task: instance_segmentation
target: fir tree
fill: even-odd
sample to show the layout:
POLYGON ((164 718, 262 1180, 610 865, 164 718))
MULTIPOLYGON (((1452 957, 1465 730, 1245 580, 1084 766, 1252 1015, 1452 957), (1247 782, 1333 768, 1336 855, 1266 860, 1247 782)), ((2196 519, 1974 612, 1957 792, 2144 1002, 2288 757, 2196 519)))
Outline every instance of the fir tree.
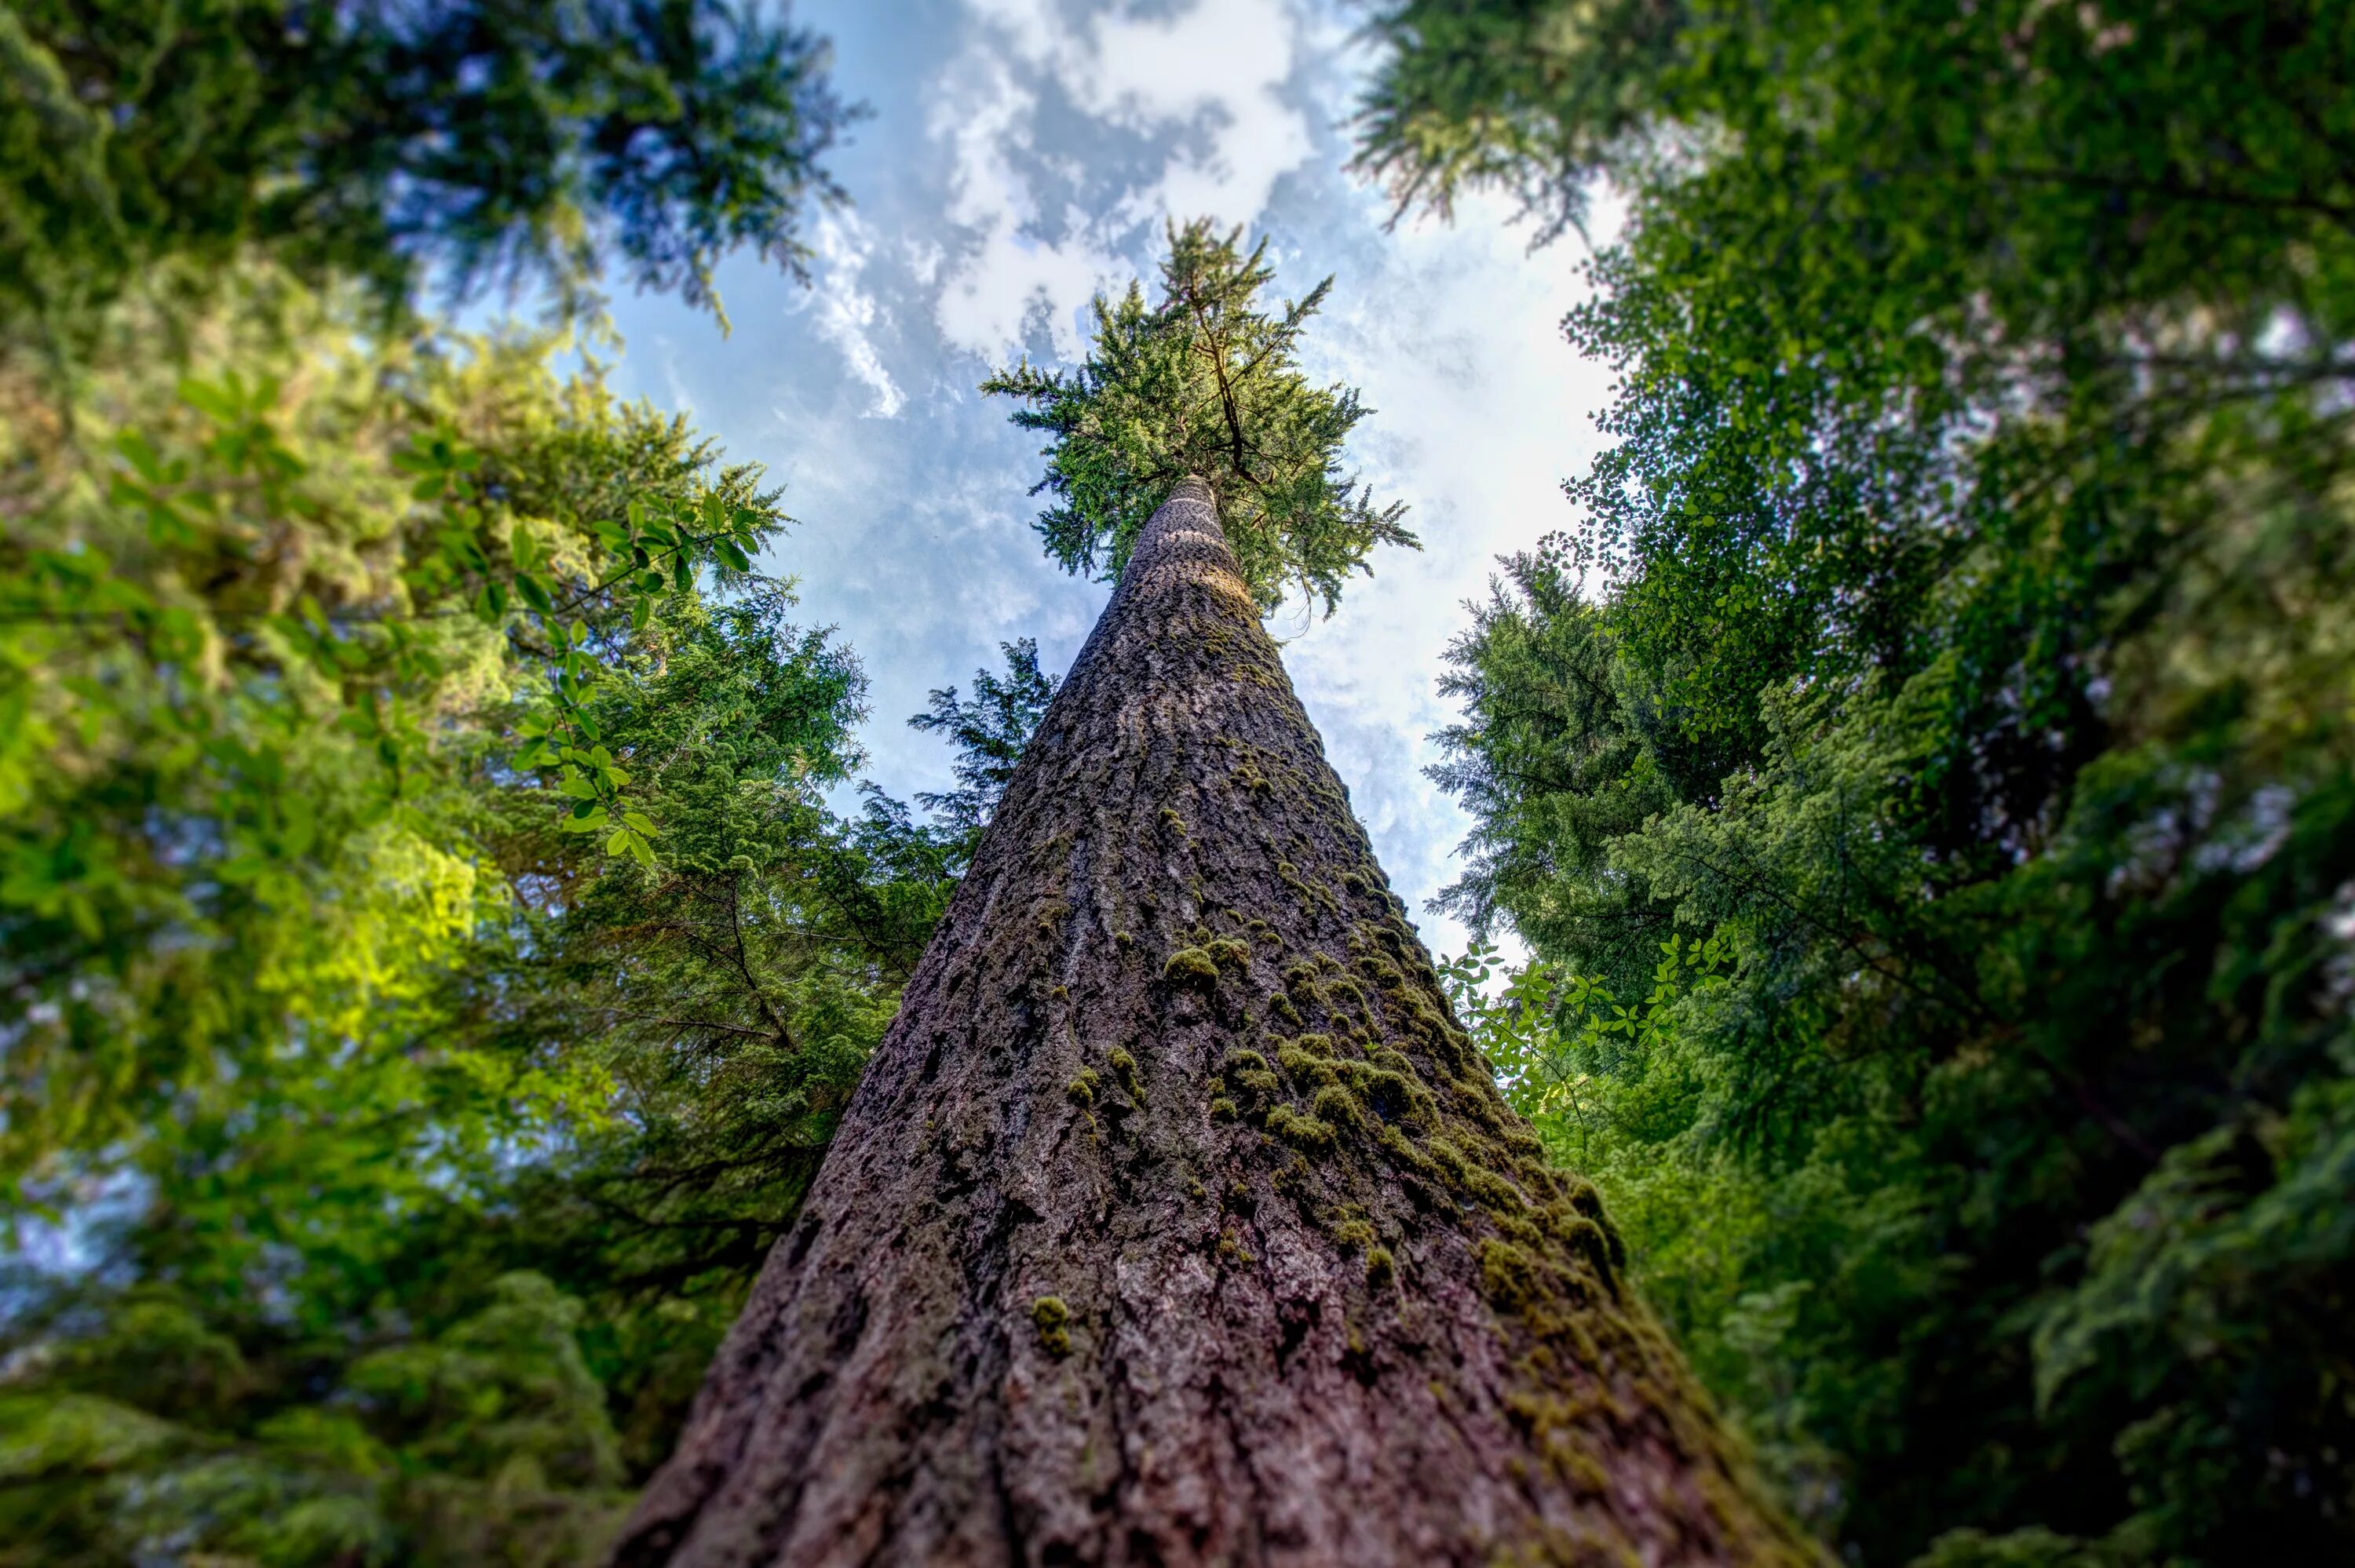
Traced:
POLYGON ((1050 705, 1059 682, 1039 669, 1036 641, 1028 638, 1000 645, 1007 666, 1004 676, 986 670, 975 671, 973 699, 963 700, 954 685, 932 691, 928 709, 908 720, 912 728, 946 734, 958 747, 955 790, 918 793, 916 800, 958 839, 962 859, 968 862, 1028 743, 1050 705))
POLYGON ((1718 0, 1400 0, 1377 23, 1395 46, 1369 99, 1363 154, 1410 203, 1500 183, 1561 215, 1607 173, 1627 216, 1567 324, 1572 344, 1621 376, 1601 425, 1613 444, 1568 485, 1576 525, 1521 556, 1458 648, 1451 686, 1466 703, 1441 777, 1475 813, 1474 858, 1455 906, 1509 919, 1543 961, 1515 1097, 1604 1188, 1652 1293, 1797 1501, 1856 1561, 1963 1565, 2334 1560, 2355 1553, 2355 1431, 2344 1301, 2355 1278, 2355 1046, 2345 980, 2355 878, 2354 429, 2346 392, 2355 352, 2355 39, 2343 5, 1736 5, 1718 0))

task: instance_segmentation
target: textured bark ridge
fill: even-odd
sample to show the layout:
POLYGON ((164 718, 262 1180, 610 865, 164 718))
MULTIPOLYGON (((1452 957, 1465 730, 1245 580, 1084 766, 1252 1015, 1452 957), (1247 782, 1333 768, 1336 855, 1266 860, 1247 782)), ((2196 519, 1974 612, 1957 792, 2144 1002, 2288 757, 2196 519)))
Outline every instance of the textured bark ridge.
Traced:
POLYGON ((1264 633, 1201 487, 1190 481, 1158 512, 1023 762, 841 1128, 797 1227, 780 1243, 710 1373, 675 1456, 639 1504, 616 1556, 627 1565, 1701 1563, 1806 1561, 1812 1554, 1752 1493, 1673 1351, 1620 1284, 1621 1252, 1590 1186, 1550 1170, 1461 1032, 1264 633))

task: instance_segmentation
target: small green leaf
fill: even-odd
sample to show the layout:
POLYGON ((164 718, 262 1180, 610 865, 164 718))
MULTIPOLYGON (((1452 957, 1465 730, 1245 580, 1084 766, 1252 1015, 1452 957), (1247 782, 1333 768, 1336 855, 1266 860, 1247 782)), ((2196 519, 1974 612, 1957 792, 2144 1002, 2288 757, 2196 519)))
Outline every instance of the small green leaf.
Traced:
POLYGON ((295 793, 285 798, 281 808, 282 827, 278 844, 279 853, 285 858, 299 858, 310 849, 316 838, 316 821, 314 805, 308 797, 295 793))
POLYGON ((136 430, 125 430, 116 435, 116 448, 137 472, 151 483, 162 482, 162 466, 151 444, 144 434, 136 430))
POLYGON ((179 382, 177 391, 183 402, 221 423, 229 423, 238 419, 242 411, 240 406, 240 399, 230 391, 189 376, 179 382))

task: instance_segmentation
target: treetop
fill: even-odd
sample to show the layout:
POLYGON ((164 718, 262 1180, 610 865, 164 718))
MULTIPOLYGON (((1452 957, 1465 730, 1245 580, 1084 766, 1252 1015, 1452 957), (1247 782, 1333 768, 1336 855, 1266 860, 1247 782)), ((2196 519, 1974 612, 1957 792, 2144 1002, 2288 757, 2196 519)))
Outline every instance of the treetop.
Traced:
POLYGON ((1032 492, 1055 498, 1036 524, 1050 555, 1070 571, 1117 577, 1143 525, 1179 481, 1198 476, 1209 486, 1241 571, 1263 613, 1295 588, 1330 613, 1350 572, 1370 572, 1366 559, 1378 544, 1420 546, 1401 523, 1403 503, 1380 504, 1341 464, 1340 446, 1369 413, 1355 388, 1312 384, 1296 356, 1306 322, 1323 306, 1334 281, 1328 276, 1298 300, 1268 311, 1259 298, 1274 275, 1264 236, 1246 253, 1241 227, 1220 233, 1209 218, 1169 227, 1156 302, 1135 281, 1117 302, 1097 295, 1095 340, 1085 361, 1068 370, 1044 370, 1026 361, 989 376, 981 390, 1020 399, 1014 424, 1050 434, 1048 471, 1032 492))

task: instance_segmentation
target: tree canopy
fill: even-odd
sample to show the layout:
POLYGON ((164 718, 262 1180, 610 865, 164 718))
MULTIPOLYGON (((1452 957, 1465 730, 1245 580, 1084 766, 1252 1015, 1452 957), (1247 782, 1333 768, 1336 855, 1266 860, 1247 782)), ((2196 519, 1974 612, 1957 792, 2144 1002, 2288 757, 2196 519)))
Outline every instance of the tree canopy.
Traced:
POLYGON ((1604 1184, 1647 1286, 1807 1513, 1862 1562, 2129 1563, 2345 1554, 2355 1481, 2335 1314, 2355 1265, 2345 1219, 2351 1045, 2342 983, 2355 854, 2355 735, 2348 705, 2349 347, 2355 313, 2346 149, 2355 39, 2331 8, 1417 4, 1384 12, 1395 52, 1369 99, 1361 156, 1410 204, 1501 182, 1561 220, 1607 175, 1628 202, 1622 237, 1593 256, 1570 340, 1620 371, 1603 456, 1567 484, 1576 526, 1516 558, 1456 651, 1452 689, 1465 705, 1439 776, 1474 811, 1471 869, 1446 901, 1476 922, 1508 919, 1541 960, 1488 1015, 1489 1039, 1554 1145, 1604 1184))
POLYGON ((22 88, 0 117, 0 1563, 574 1563, 594 1557, 634 1483, 666 1453, 705 1362, 800 1193, 951 888, 964 826, 834 814, 824 793, 856 773, 866 680, 851 651, 792 621, 792 585, 761 567, 787 525, 777 492, 676 418, 615 397, 563 333, 456 333, 419 309, 429 284, 528 283, 572 318, 609 253, 639 282, 708 301, 710 264, 739 242, 794 266, 799 217, 834 191, 815 162, 841 123, 818 41, 760 15, 700 5, 17 6, 0 16, 0 48, 22 88))
POLYGON ((1095 340, 1085 362, 1069 370, 1042 370, 1026 362, 985 380, 981 390, 1025 403, 1011 417, 1016 426, 1050 434, 1048 473, 1032 491, 1056 499, 1036 524, 1050 555, 1068 570, 1116 578, 1144 524, 1180 479, 1197 476, 1209 484, 1241 575, 1263 612, 1294 588, 1332 610, 1348 574, 1371 571, 1367 558, 1378 545, 1416 546, 1400 502, 1376 506, 1370 489, 1342 471, 1341 444, 1369 413, 1353 388, 1313 386, 1297 362, 1306 322, 1323 306, 1332 278, 1277 312, 1263 309, 1258 298, 1273 276, 1264 237, 1246 254, 1240 228, 1222 235, 1206 218, 1169 228, 1156 304, 1135 282, 1117 302, 1097 296, 1095 340))
POLYGON ((734 247, 798 268, 807 206, 840 196, 820 164, 850 114, 828 88, 825 42, 764 14, 708 0, 456 0, 447 4, 230 0, 193 9, 117 0, 25 0, 0 16, 11 90, 0 107, 0 306, 56 334, 157 262, 177 262, 199 278, 254 246, 311 281, 359 277, 388 304, 406 304, 428 272, 461 298, 483 284, 549 286, 577 309, 616 254, 628 281, 717 307, 711 270, 734 247))
MULTIPOLYGON (((115 1563, 175 1545, 261 1562, 572 1561, 592 1552, 634 1479, 659 1458, 757 1261, 792 1213, 950 887, 954 828, 836 818, 821 792, 856 768, 864 677, 849 650, 790 624, 790 588, 751 565, 785 525, 774 493, 684 425, 553 367, 554 338, 378 340, 351 313, 268 272, 229 288, 179 367, 139 354, 151 331, 135 310, 98 343, 73 418, 10 418, 0 600, 7 827, 0 838, 0 993, 5 994, 0 1158, 10 1229, 0 1387, 0 1562, 115 1563)), ((44 408, 52 385, 28 369, 6 384, 14 410, 44 408)))

